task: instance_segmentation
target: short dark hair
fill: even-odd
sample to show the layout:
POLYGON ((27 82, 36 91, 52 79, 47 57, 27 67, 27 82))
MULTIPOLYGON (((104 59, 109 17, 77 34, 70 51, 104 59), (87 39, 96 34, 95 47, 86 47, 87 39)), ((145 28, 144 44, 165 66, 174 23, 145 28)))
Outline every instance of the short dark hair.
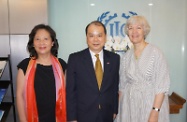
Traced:
POLYGON ((87 36, 88 27, 93 24, 95 25, 102 26, 104 30, 104 33, 107 34, 107 31, 105 25, 101 22, 96 20, 94 21, 93 21, 86 26, 85 31, 85 32, 87 36))
POLYGON ((27 49, 30 54, 30 57, 35 57, 37 60, 38 56, 38 55, 34 47, 33 48, 33 44, 34 38, 38 30, 43 29, 44 29, 48 32, 49 32, 51 38, 53 43, 54 43, 51 49, 51 54, 55 56, 56 58, 58 54, 59 43, 58 45, 58 40, 56 38, 56 34, 54 30, 48 25, 43 24, 39 24, 34 27, 29 35, 29 40, 27 44, 27 49))

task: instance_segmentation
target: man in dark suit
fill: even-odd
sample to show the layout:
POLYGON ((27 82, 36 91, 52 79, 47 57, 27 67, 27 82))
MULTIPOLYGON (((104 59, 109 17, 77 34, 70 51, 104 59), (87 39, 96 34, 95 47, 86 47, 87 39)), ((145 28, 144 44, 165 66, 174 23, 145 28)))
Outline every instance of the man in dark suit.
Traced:
POLYGON ((87 25, 85 30, 87 39, 88 48, 76 53, 70 54, 68 61, 66 89, 67 103, 67 120, 70 122, 112 122, 118 112, 118 94, 119 72, 119 62, 120 58, 117 54, 107 51, 103 49, 106 41, 106 28, 100 21, 94 21, 87 25), (99 79, 96 74, 98 74, 97 69, 96 71, 97 64, 95 64, 98 60, 101 65, 99 68, 103 71, 99 73, 100 77, 99 79), (99 84, 98 82, 101 77, 101 81, 99 84), (94 56, 99 53, 98 57, 94 56))

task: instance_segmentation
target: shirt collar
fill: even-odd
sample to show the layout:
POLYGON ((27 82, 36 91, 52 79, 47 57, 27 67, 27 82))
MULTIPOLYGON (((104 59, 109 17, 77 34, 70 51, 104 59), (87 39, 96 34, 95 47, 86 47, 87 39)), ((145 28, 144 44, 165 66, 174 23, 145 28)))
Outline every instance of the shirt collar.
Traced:
MULTIPOLYGON (((96 54, 100 54, 99 55, 100 60, 103 56, 103 50, 102 50, 98 53, 96 54)), ((95 55, 96 53, 95 53, 89 49, 90 53, 93 59, 93 56, 95 59, 95 55)))

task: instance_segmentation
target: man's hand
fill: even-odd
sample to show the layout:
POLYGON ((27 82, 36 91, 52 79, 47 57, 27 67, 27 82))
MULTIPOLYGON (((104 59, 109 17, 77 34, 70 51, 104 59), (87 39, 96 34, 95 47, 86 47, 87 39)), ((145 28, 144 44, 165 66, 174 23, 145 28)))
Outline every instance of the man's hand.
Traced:
POLYGON ((113 121, 115 119, 117 115, 115 114, 113 114, 113 121))

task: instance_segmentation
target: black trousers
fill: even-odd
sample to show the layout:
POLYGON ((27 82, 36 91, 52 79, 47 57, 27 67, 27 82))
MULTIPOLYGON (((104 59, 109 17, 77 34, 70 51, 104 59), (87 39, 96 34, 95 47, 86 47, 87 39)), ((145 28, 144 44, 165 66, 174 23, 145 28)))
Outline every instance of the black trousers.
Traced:
POLYGON ((100 109, 99 112, 97 116, 96 122, 104 122, 102 117, 102 113, 100 109))

